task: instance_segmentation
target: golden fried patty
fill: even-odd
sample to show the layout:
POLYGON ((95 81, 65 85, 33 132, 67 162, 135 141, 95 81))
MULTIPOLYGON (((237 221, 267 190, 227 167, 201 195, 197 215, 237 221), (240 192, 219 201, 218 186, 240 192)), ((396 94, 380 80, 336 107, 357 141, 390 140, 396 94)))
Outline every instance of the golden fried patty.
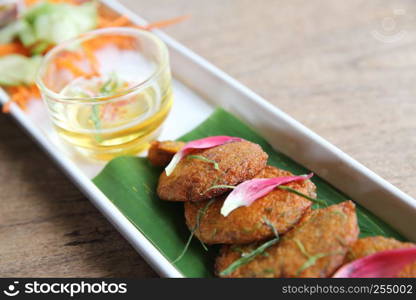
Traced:
POLYGON ((164 167, 168 165, 174 155, 183 148, 186 143, 179 141, 153 141, 150 145, 148 152, 148 158, 152 165, 162 167, 164 167))
POLYGON ((268 155, 263 151, 259 145, 246 141, 238 141, 229 143, 208 149, 196 150, 191 153, 180 161, 170 176, 163 172, 160 177, 157 189, 158 196, 163 200, 174 201, 201 201, 219 196, 229 190, 225 188, 209 189, 213 186, 218 185, 235 185, 246 180, 251 179, 255 176, 266 166, 268 155))
MULTIPOLYGON (((378 252, 397 249, 405 248, 416 247, 416 244, 411 243, 407 242, 401 242, 396 240, 392 238, 388 238, 381 236, 375 236, 373 237, 368 237, 357 240, 353 245, 350 250, 346 258, 348 262, 370 255, 374 254, 378 252)), ((406 266, 398 275, 398 277, 409 277, 413 278, 416 277, 416 262, 406 266)))
MULTIPOLYGON (((204 214, 200 219, 199 225, 195 233, 200 240, 208 244, 244 244, 266 239, 272 237, 273 233, 270 227, 265 223, 264 218, 267 218, 275 227, 280 234, 285 233, 297 223, 303 215, 311 206, 312 202, 302 197, 287 191, 278 188, 265 196, 257 200, 248 207, 241 207, 233 211, 225 218, 220 212, 226 197, 222 196, 207 206, 209 200, 198 202, 185 202, 185 216, 188 227, 192 230, 195 226, 199 211, 207 207, 204 214)), ((301 182, 294 182, 286 185, 311 197, 315 197, 315 186, 309 179, 301 182)), ((290 172, 286 171, 270 166, 266 166, 255 178, 268 178, 286 176, 293 176, 290 172)))
POLYGON ((343 262, 348 249, 357 239, 359 231, 355 210, 355 206, 350 200, 326 208, 307 212, 298 225, 284 236, 281 241, 269 248, 262 254, 257 256, 250 262, 240 267, 230 274, 221 276, 220 272, 225 270, 230 264, 241 257, 241 253, 248 253, 260 244, 239 247, 231 246, 223 246, 220 254, 216 261, 216 272, 222 277, 329 277, 343 262))

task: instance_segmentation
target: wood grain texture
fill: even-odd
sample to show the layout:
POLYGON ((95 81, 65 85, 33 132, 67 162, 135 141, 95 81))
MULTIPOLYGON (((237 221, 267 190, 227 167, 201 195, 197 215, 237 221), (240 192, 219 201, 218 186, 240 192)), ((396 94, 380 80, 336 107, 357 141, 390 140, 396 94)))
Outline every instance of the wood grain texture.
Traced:
MULTIPOLYGON (((416 4, 413 0, 402 1, 360 0, 339 1, 323 0, 226 0, 151 0, 122 0, 122 2, 149 20, 153 21, 191 13, 192 19, 166 29, 169 34, 248 86, 274 104, 412 196, 416 196, 416 103, 415 96, 416 68, 416 23, 414 19, 416 4)), ((8 116, 0 115, 0 276, 46 276, 147 277, 156 275, 128 244, 8 116)))
POLYGON ((35 277, 151 277, 158 276, 147 265, 134 250, 63 174, 42 151, 18 126, 10 117, 2 114, 0 118, 0 181, 0 276, 35 277))

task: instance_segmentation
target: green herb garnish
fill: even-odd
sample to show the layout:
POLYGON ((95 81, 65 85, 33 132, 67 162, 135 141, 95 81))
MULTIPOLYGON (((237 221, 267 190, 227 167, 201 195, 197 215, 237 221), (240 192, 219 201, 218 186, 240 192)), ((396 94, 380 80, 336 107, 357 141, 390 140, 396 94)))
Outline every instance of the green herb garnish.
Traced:
POLYGON ((311 197, 298 191, 297 190, 287 186, 283 185, 277 187, 280 189, 285 190, 300 196, 305 198, 313 202, 326 206, 328 204, 323 200, 322 200, 314 198, 311 197))
MULTIPOLYGON (((191 231, 191 233, 187 241, 183 250, 179 256, 173 261, 171 262, 174 264, 181 260, 187 251, 194 235, 197 229, 199 228, 201 219, 205 214, 208 208, 215 200, 216 199, 211 199, 203 208, 199 209, 198 214, 196 219, 196 223, 194 227, 191 231)), ((201 244, 207 252, 207 250, 208 250, 206 246, 202 241, 201 244)))
POLYGON ((261 254, 267 249, 278 242, 280 238, 275 238, 273 239, 268 241, 264 243, 254 250, 248 253, 244 253, 241 258, 238 259, 228 266, 227 268, 220 272, 221 277, 222 276, 228 275, 230 274, 240 267, 248 263, 254 259, 256 257, 261 254))
POLYGON ((236 188, 236 186, 228 185, 214 185, 212 186, 205 191, 205 193, 213 189, 221 188, 225 188, 234 189, 236 188))
POLYGON ((276 238, 279 238, 279 234, 276 228, 269 219, 265 216, 263 216, 263 218, 262 218, 264 223, 270 227, 273 233, 276 238))
POLYGON ((306 269, 310 267, 315 264, 318 259, 323 257, 327 255, 323 253, 319 253, 315 255, 310 255, 306 250, 303 244, 298 239, 294 239, 294 241, 303 255, 307 258, 307 260, 297 271, 297 275, 298 275, 306 269))
POLYGON ((240 253, 240 254, 244 253, 243 249, 239 246, 232 246, 231 249, 231 251, 240 253))
POLYGON ((244 227, 240 230, 245 234, 249 234, 253 232, 254 230, 255 229, 244 227))
MULTIPOLYGON (((93 123, 96 130, 99 131, 101 128, 101 122, 99 114, 99 106, 97 105, 93 105, 92 107, 92 111, 90 119, 93 123)), ((99 133, 95 135, 94 136, 98 143, 102 141, 102 138, 100 134, 99 133)))
POLYGON ((303 255, 307 258, 307 260, 297 271, 297 276, 301 273, 306 269, 316 264, 317 260, 324 257, 331 255, 339 254, 342 252, 326 253, 318 253, 314 255, 310 255, 306 250, 302 242, 297 239, 293 239, 303 255))
POLYGON ((253 260, 253 259, 259 255, 261 255, 270 247, 277 243, 280 239, 277 231, 273 224, 265 217, 263 219, 267 226, 271 227, 271 228, 276 237, 275 238, 264 243, 257 248, 250 252, 246 253, 242 253, 241 257, 228 266, 227 268, 220 272, 221 277, 222 276, 228 275, 230 274, 240 267, 248 263, 253 260))
POLYGON ((215 236, 217 233, 217 228, 214 228, 214 229, 211 234, 211 238, 215 237, 215 236))
POLYGON ((209 163, 213 164, 215 170, 219 170, 219 166, 217 162, 213 160, 212 160, 200 155, 189 155, 188 154, 187 159, 196 159, 209 163))
MULTIPOLYGON (((99 92, 101 96, 109 96, 115 93, 119 86, 119 81, 115 73, 112 73, 109 79, 105 81, 101 87, 99 88, 99 92)), ((100 104, 94 104, 92 107, 92 112, 90 118, 90 119, 93 123, 95 128, 97 131, 101 130, 100 108, 99 107, 100 104)), ((94 138, 98 141, 96 142, 102 142, 102 138, 100 134, 96 134, 94 138)))
POLYGON ((297 276, 301 273, 306 269, 314 265, 318 259, 319 259, 328 255, 330 254, 320 253, 318 253, 318 254, 308 257, 308 259, 297 271, 297 276))
POLYGON ((107 96, 111 95, 115 93, 119 86, 119 81, 115 73, 113 73, 109 76, 111 77, 106 81, 104 83, 100 88, 99 91, 102 96, 107 96))
POLYGON ((345 220, 348 218, 346 214, 344 212, 340 211, 334 211, 330 213, 334 214, 339 215, 345 220))

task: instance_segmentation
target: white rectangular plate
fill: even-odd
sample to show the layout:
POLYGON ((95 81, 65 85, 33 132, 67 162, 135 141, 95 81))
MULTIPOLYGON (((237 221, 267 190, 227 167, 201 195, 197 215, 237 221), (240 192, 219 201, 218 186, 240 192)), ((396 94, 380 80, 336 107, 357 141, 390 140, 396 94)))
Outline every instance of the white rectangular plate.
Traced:
MULTIPOLYGON (((220 70, 159 30, 153 30, 169 47, 174 81, 175 104, 160 139, 174 139, 191 130, 209 116, 216 106, 220 106, 233 113, 256 129, 273 147, 312 171, 368 209, 385 221, 410 240, 416 241, 416 201, 289 116, 278 109, 220 70)), ((103 168, 104 164, 91 161, 81 156, 62 143, 56 135, 47 117, 45 108, 41 101, 32 101, 26 113, 15 105, 11 105, 11 114, 17 121, 43 148, 78 186, 92 202, 161 276, 168 277, 184 277, 143 235, 112 203, 90 180, 103 168)), ((102 2, 122 15, 126 15, 135 23, 144 26, 147 22, 114 0, 103 0, 102 2)), ((0 100, 5 103, 9 99, 4 92, 0 92, 0 100)))

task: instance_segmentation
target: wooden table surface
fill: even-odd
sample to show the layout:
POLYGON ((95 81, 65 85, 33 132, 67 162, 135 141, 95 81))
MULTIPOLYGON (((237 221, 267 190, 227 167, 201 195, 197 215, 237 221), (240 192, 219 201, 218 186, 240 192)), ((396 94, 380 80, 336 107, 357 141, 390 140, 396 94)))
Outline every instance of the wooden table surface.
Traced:
MULTIPOLYGON (((416 197, 416 87, 416 32, 414 19, 416 4, 413 0, 403 1, 356 0, 342 1, 320 0, 257 0, 203 0, 149 1, 126 0, 121 1, 149 20, 153 21, 190 13, 193 18, 165 30, 171 35, 228 73, 392 183, 411 195, 416 197)), ((0 117, 0 276, 152 277, 157 276, 141 258, 37 146, 6 114, 0 117)))

